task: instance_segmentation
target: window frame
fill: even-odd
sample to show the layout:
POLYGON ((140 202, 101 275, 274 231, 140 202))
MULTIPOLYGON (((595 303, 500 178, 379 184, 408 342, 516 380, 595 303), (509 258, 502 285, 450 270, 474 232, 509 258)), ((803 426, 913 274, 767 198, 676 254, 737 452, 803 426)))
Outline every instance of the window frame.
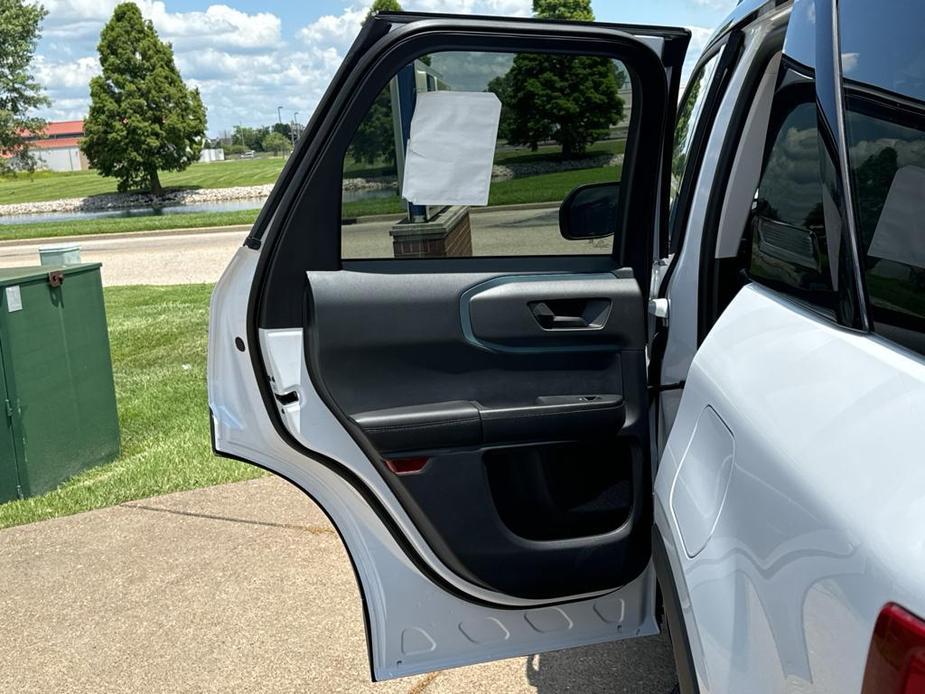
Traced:
MULTIPOLYGON (((667 236, 659 243, 659 255, 664 258, 677 253, 682 246, 696 189, 695 183, 699 176, 703 161, 703 156, 718 113, 719 107, 742 53, 744 45, 744 35, 741 30, 734 30, 706 48, 695 65, 678 106, 678 114, 689 96, 694 76, 703 69, 710 60, 719 55, 719 60, 709 85, 700 114, 696 121, 678 192, 673 203, 668 210, 667 236)), ((673 128, 670 146, 671 158, 673 162, 675 128, 673 128)), ((670 182, 671 170, 668 174, 670 182)))

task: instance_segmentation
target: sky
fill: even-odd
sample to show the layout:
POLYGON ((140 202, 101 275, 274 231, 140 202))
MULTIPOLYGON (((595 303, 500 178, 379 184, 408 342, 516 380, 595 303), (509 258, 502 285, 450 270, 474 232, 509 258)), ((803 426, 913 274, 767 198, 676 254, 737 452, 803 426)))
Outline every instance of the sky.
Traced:
MULTIPOLYGON (((235 125, 256 126, 276 122, 280 105, 283 120, 306 122, 356 34, 372 0, 307 0, 287 3, 268 0, 229 0, 230 5, 191 0, 136 0, 146 18, 151 19, 161 38, 173 44, 178 69, 186 82, 199 88, 208 111, 208 134, 214 137, 231 131, 235 125)), ((39 114, 49 120, 80 119, 86 115, 89 104, 88 80, 99 71, 96 48, 100 32, 118 0, 41 0, 49 14, 45 17, 34 63, 35 75, 53 103, 39 114)), ((687 64, 689 68, 714 29, 735 5, 735 0, 591 0, 598 21, 681 26, 692 29, 693 36, 687 64)), ((531 0, 402 0, 406 10, 521 16, 530 15, 531 0)))

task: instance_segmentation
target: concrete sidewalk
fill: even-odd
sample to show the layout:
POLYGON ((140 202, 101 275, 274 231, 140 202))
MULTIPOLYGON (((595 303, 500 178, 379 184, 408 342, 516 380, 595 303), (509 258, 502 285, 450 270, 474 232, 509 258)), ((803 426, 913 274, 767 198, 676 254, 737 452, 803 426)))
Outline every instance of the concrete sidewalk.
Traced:
POLYGON ((515 659, 378 684, 370 684, 360 600, 348 559, 336 534, 320 510, 300 492, 278 478, 266 478, 127 503, 116 507, 0 531, 0 692, 209 691, 318 692, 620 692, 668 694, 674 680, 670 647, 664 638, 652 638, 515 659))

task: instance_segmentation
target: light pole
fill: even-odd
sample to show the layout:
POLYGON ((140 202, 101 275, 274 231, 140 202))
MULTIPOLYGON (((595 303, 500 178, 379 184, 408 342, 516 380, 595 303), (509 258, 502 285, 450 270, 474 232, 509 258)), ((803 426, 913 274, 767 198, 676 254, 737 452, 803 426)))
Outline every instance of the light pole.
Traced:
POLYGON ((282 125, 281 114, 281 109, 283 108, 282 106, 278 106, 277 108, 278 114, 278 120, 280 125, 282 125))
POLYGON ((298 116, 299 112, 295 111, 293 118, 293 122, 290 128, 290 137, 292 145, 294 151, 297 137, 296 133, 296 129, 298 126, 298 116))

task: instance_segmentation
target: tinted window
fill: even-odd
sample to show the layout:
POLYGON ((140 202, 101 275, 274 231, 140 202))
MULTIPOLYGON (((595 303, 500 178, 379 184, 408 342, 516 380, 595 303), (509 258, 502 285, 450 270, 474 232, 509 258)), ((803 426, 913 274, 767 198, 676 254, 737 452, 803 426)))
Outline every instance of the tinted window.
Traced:
POLYGON ((925 27, 925 5, 919 0, 894 0, 875 2, 856 1, 839 3, 840 32, 843 75, 846 81, 863 84, 920 101, 925 101, 925 43, 922 39, 922 32, 925 27))
POLYGON ((828 310, 834 310, 836 298, 830 264, 830 255, 824 221, 816 109, 811 89, 794 88, 789 92, 780 92, 776 98, 771 123, 773 140, 765 158, 765 165, 751 216, 751 253, 749 261, 749 274, 754 279, 828 310))
POLYGON ((611 213, 605 219, 618 219, 619 185, 634 103, 630 77, 622 63, 602 57, 541 54, 457 51, 431 54, 404 68, 379 95, 355 134, 343 164, 341 253, 343 258, 362 258, 611 254, 616 228, 602 231, 610 236, 566 240, 559 232, 559 205, 578 186, 601 184, 594 193, 611 213), (464 148, 455 143, 483 142, 483 166, 465 168, 452 158, 464 148), (429 157, 431 175, 414 178, 410 162, 429 157), (500 102, 500 115, 489 126, 481 127, 477 119, 500 102), (458 192, 476 188, 487 195, 481 202, 472 202, 474 195, 457 199, 458 192), (424 119, 438 101, 442 103, 442 121, 424 119), (430 197, 407 200, 423 182, 430 197), (426 149, 415 137, 416 131, 431 137, 426 149), (480 102, 468 115, 457 104, 480 102))
POLYGON ((892 2, 888 11, 879 3, 842 3, 840 13, 847 114, 845 118, 852 197, 874 329, 914 349, 925 352, 925 101, 925 48, 920 35, 925 22, 925 7, 919 2, 892 2))
POLYGON ((815 66, 816 9, 814 0, 795 0, 788 23, 784 47, 784 54, 793 61, 811 68, 815 66))

